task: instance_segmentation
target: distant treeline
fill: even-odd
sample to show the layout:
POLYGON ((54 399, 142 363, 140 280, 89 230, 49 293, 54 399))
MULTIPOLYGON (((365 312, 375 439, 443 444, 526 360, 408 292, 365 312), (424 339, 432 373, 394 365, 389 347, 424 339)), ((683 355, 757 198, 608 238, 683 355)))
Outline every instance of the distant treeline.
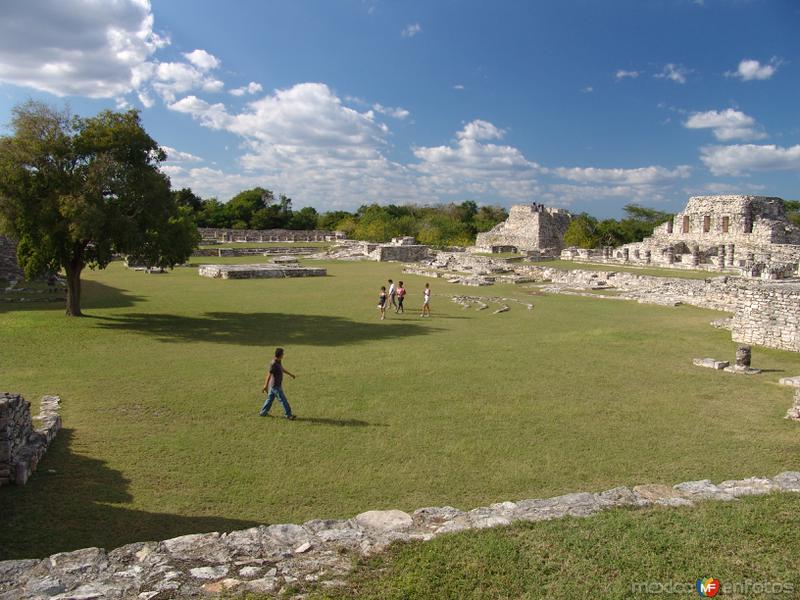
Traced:
POLYGON ((564 242, 566 246, 575 246, 579 248, 595 248, 603 246, 617 246, 640 241, 651 234, 656 226, 673 218, 673 214, 659 211, 634 204, 629 204, 624 207, 627 217, 620 220, 611 219, 599 220, 584 212, 578 215, 570 224, 564 236, 564 242))
MULTIPOLYGON (((401 236, 413 236, 421 243, 436 247, 473 245, 477 233, 487 231, 508 217, 506 210, 498 206, 479 206, 473 201, 436 206, 406 205, 363 205, 353 212, 339 210, 320 213, 312 207, 292 210, 292 199, 282 194, 276 199, 272 191, 259 187, 241 192, 225 203, 214 198, 202 199, 187 188, 172 192, 177 203, 191 209, 199 227, 246 229, 338 230, 345 232, 349 238, 382 242, 401 236)), ((615 246, 640 241, 651 234, 656 226, 672 218, 672 214, 629 203, 624 209, 627 216, 620 220, 611 219, 599 220, 586 213, 578 214, 565 233, 565 245, 583 248, 594 248, 602 246, 615 246)), ((800 226, 800 201, 784 201, 789 220, 800 226)))
POLYGON ((413 236, 421 243, 438 247, 457 245, 464 246, 474 244, 476 233, 488 230, 509 216, 504 208, 495 206, 479 206, 473 201, 435 206, 405 205, 363 205, 353 212, 339 210, 320 213, 312 207, 292 210, 292 199, 282 194, 276 199, 272 191, 258 187, 241 192, 225 203, 213 199, 202 199, 187 188, 172 192, 178 204, 191 208, 199 227, 250 229, 340 230, 346 233, 349 238, 381 242, 388 241, 394 237, 413 236))

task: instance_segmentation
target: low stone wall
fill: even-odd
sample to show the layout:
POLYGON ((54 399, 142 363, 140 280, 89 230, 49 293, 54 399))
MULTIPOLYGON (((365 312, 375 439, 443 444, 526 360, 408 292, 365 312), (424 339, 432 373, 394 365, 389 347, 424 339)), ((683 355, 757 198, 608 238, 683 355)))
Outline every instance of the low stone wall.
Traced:
POLYGON ((326 276, 327 272, 324 268, 303 267, 290 264, 253 264, 249 265, 200 265, 197 272, 200 276, 212 278, 231 279, 276 278, 326 276))
POLYGON ((398 541, 427 540, 447 533, 509 525, 515 522, 534 522, 567 517, 584 517, 616 507, 691 506, 700 501, 734 501, 739 497, 780 492, 800 493, 800 472, 785 472, 771 478, 757 477, 713 483, 709 480, 690 481, 674 485, 644 485, 614 488, 597 493, 579 492, 550 498, 503 502, 466 511, 448 506, 421 508, 410 514, 397 510, 368 511, 348 520, 311 520, 302 525, 290 524, 263 526, 227 533, 192 534, 163 541, 133 543, 109 552, 98 547, 51 555, 41 560, 0 561, 0 600, 37 600, 54 596, 62 600, 93 599, 118 600, 133 598, 159 600, 163 598, 185 598, 222 593, 293 593, 302 597, 302 589, 312 585, 340 586, 356 562, 353 555, 370 556, 398 541))
POLYGON ((197 228, 204 242, 266 242, 329 241, 346 238, 343 232, 323 230, 291 230, 281 229, 259 230, 247 230, 212 228, 197 228))
POLYGON ((56 396, 45 396, 41 399, 39 416, 31 418, 30 403, 20 395, 8 393, 0 393, 0 486, 11 483, 23 486, 37 466, 39 461, 61 426, 59 411, 60 399, 56 396))
POLYGON ((321 248, 305 246, 290 246, 288 247, 273 247, 251 248, 214 248, 196 249, 192 252, 192 256, 212 257, 245 256, 268 255, 281 255, 310 254, 318 252, 321 248))

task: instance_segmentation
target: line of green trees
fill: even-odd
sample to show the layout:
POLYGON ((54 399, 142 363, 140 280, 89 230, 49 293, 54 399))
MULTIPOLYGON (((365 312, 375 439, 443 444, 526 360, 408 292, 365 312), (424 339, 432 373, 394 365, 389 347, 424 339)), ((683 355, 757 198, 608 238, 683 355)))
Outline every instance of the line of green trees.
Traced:
POLYGON ((600 220, 584 212, 576 216, 570 224, 564 236, 564 245, 587 249, 605 246, 616 246, 640 241, 651 234, 656 226, 673 218, 673 214, 633 204, 629 204, 624 207, 627 217, 620 220, 610 219, 600 220))
POLYGON ((363 205, 354 212, 340 210, 320 213, 313 207, 305 207, 296 211, 292 209, 292 199, 281 193, 276 200, 273 191, 260 187, 239 192, 225 204, 214 198, 202 199, 187 188, 172 192, 176 203, 191 211, 199 227, 250 229, 338 230, 345 232, 349 238, 381 242, 402 236, 413 236, 422 243, 434 246, 471 245, 477 233, 488 230, 508 217, 506 210, 498 206, 479 206, 473 201, 437 206, 405 205, 363 205))

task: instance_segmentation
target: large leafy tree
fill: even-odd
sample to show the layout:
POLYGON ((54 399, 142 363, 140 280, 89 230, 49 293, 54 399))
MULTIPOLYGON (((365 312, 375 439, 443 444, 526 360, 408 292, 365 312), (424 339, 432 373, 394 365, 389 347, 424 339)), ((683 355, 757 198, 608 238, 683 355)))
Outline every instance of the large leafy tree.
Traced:
POLYGON ((170 180, 158 169, 166 154, 141 126, 138 112, 133 110, 123 113, 107 111, 90 118, 75 117, 32 100, 12 110, 11 135, 0 137, 0 225, 18 241, 18 259, 28 278, 50 270, 65 270, 68 289, 66 313, 71 316, 81 316, 81 273, 85 267, 104 268, 118 252, 152 267, 171 267, 187 259, 199 239, 189 207, 178 207, 170 191, 170 180))

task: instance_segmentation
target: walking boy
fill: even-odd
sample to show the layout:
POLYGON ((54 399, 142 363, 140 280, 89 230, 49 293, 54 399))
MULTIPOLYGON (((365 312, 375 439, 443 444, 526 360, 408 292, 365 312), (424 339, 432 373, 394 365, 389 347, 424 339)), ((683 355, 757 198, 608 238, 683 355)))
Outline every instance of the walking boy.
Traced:
POLYGON ((294 379, 295 375, 283 368, 282 361, 284 354, 284 348, 278 347, 275 351, 275 355, 273 360, 270 365, 265 383, 262 390, 264 392, 268 392, 267 398, 260 412, 260 416, 268 416, 271 407, 276 395, 282 406, 285 413, 285 418, 292 420, 296 418, 292 411, 284 392, 282 388, 283 374, 286 373, 294 379))

